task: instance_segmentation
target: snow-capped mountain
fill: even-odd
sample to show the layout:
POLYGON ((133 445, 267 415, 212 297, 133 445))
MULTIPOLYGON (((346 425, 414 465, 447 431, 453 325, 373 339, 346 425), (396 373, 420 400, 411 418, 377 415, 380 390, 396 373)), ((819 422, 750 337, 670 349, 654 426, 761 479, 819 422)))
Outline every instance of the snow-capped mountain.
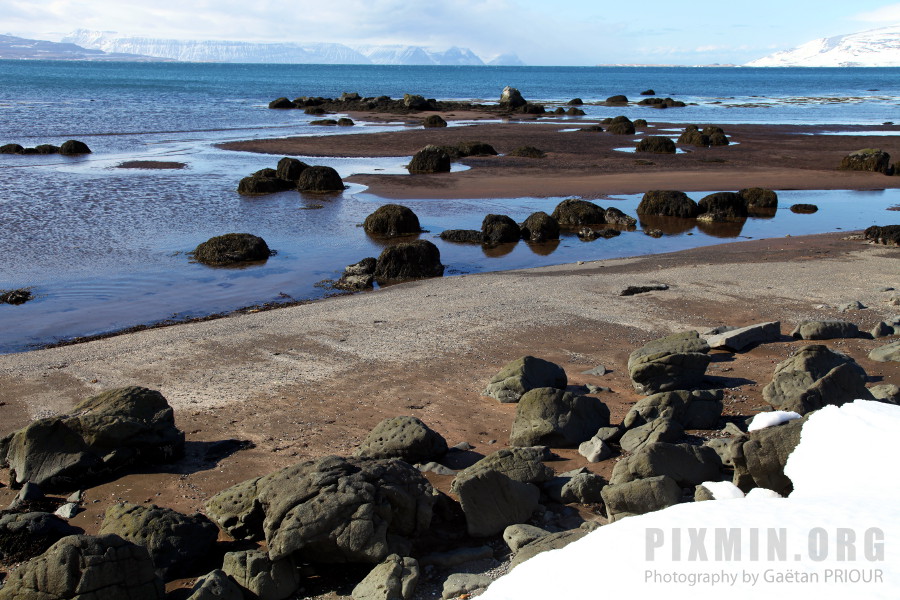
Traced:
POLYGON ((749 62, 744 66, 759 67, 791 67, 795 66, 814 67, 900 67, 900 25, 887 27, 851 34, 813 40, 793 49, 780 52, 749 62))
POLYGON ((375 45, 351 47, 337 43, 260 43, 229 41, 210 41, 163 39, 119 36, 116 32, 91 31, 80 29, 63 38, 64 42, 107 52, 129 53, 168 58, 181 61, 196 62, 335 64, 455 65, 484 65, 483 61, 469 49, 454 47, 440 51, 417 46, 391 45, 375 45))
POLYGON ((486 64, 492 66, 525 66, 525 64, 515 53, 503 53, 488 60, 486 64))
POLYGON ((72 43, 57 43, 48 41, 31 39, 8 35, 0 35, 0 59, 58 60, 135 61, 155 61, 166 60, 152 57, 118 53, 112 54, 96 49, 88 49, 72 43))

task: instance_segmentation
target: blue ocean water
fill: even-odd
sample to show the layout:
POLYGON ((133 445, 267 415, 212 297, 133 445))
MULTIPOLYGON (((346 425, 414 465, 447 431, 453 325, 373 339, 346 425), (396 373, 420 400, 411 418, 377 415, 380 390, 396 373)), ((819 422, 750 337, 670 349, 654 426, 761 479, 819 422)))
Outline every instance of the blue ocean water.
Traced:
MULTIPOLYGON (((297 299, 321 297, 316 281, 337 276, 344 265, 379 252, 382 246, 355 226, 383 201, 355 185, 335 199, 306 198, 293 191, 262 198, 244 198, 234 192, 241 176, 274 163, 274 157, 218 150, 214 144, 228 140, 318 134, 352 135, 403 126, 366 124, 324 132, 300 111, 272 111, 265 105, 276 96, 338 96, 344 91, 370 96, 418 93, 431 98, 496 101, 504 85, 514 85, 532 102, 561 103, 578 96, 585 102, 586 120, 619 114, 656 121, 711 123, 774 123, 871 125, 900 120, 900 69, 593 68, 264 65, 0 61, 0 144, 14 142, 29 146, 74 138, 86 141, 95 153, 82 157, 0 155, 0 289, 30 287, 37 299, 20 306, 0 305, 0 352, 17 351, 64 338, 100 333, 163 319, 203 315, 290 296, 297 299), (190 263, 185 253, 207 238, 230 231, 248 231, 263 236, 279 253, 264 264, 244 269, 211 269, 190 263), (646 88, 692 104, 685 108, 662 111, 643 107, 607 108, 598 104, 610 95, 625 94, 635 101, 646 88), (186 162, 186 170, 148 171, 115 168, 120 162, 138 159, 186 162)), ((656 241, 637 233, 586 244, 569 235, 556 246, 535 247, 524 244, 490 250, 437 242, 449 274, 524 267, 668 251, 723 241, 722 237, 762 237, 861 228, 882 220, 884 208, 900 202, 896 191, 866 194, 865 210, 859 210, 860 192, 788 192, 781 205, 812 200, 822 208, 818 215, 799 217, 784 209, 772 220, 751 219, 741 230, 723 232, 688 227, 656 241)), ((421 199, 407 202, 419 215, 431 238, 445 228, 477 228, 486 212, 505 213, 520 221, 534 210, 550 211, 560 199, 513 198, 483 201, 421 199)), ((370 172, 405 174, 406 157, 371 159, 314 159, 337 168, 342 176, 370 172)), ((608 201, 633 215, 638 197, 622 197, 608 201)))

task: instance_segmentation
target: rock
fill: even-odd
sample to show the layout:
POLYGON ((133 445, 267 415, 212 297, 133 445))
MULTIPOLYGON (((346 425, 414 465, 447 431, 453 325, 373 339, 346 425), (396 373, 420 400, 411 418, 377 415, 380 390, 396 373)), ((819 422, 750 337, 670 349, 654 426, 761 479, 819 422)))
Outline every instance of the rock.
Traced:
POLYGON ((811 204, 798 203, 800 204, 795 204, 790 207, 791 212, 799 214, 812 214, 818 211, 818 206, 811 204))
POLYGON ((872 350, 868 355, 869 359, 879 362, 900 362, 900 340, 898 340, 879 347, 872 350))
POLYGON ((373 275, 377 265, 377 259, 373 257, 367 257, 356 263, 345 267, 344 273, 348 275, 373 275))
POLYGON ((647 284, 649 285, 628 286, 619 293, 619 296, 630 296, 655 291, 661 291, 668 290, 669 286, 666 284, 647 284))
POLYGON ((83 142, 76 140, 68 140, 59 146, 59 154, 64 155, 78 155, 91 153, 90 148, 83 142))
POLYGON ((697 130, 696 126, 689 126, 680 135, 677 141, 680 144, 694 145, 695 146, 706 147, 710 146, 710 137, 697 130))
POLYGON ((326 114, 326 110, 319 106, 308 106, 304 109, 304 113, 310 115, 319 115, 326 114))
POLYGON ((296 187, 296 180, 283 179, 278 176, 278 170, 268 169, 262 169, 247 177, 242 178, 238 185, 237 192, 242 195, 256 196, 286 191, 296 187))
POLYGON ((730 144, 729 140, 725 134, 721 132, 717 132, 709 135, 709 146, 726 146, 730 144))
POLYGON ((0 291, 0 304, 20 305, 34 298, 30 290, 26 289, 17 289, 13 290, 0 291))
POLYGON ((606 221, 606 211, 599 206, 591 202, 577 199, 567 199, 559 203, 553 211, 552 216, 562 226, 567 226, 571 227, 576 226, 598 224, 604 224, 606 221))
POLYGON ((53 514, 64 519, 70 519, 77 515, 80 511, 79 504, 72 502, 67 502, 59 507, 53 514))
POLYGON ((475 537, 487 537, 502 532, 507 526, 526 522, 537 508, 540 494, 539 489, 532 484, 515 481, 502 473, 494 470, 479 470, 470 475, 464 469, 453 482, 466 518, 468 535, 475 537))
POLYGON ((687 105, 684 102, 672 100, 674 99, 667 97, 665 98, 647 98, 637 103, 640 105, 649 106, 653 108, 664 109, 672 107, 683 107, 687 105))
POLYGON ((70 525, 64 520, 58 516, 43 512, 31 512, 23 513, 2 511, 0 515, 0 558, 4 563, 9 564, 26 561, 43 553, 55 543, 64 537, 84 533, 81 529, 70 525))
POLYGON ((251 593, 253 598, 260 600, 286 600, 294 596, 300 587, 301 579, 297 568, 293 561, 289 558, 273 560, 263 551, 259 550, 246 550, 225 553, 222 569, 223 573, 234 580, 238 585, 251 593))
POLYGON ((404 206, 396 204, 387 204, 380 207, 367 216, 363 224, 364 231, 369 234, 390 237, 420 233, 422 229, 418 218, 412 210, 404 206))
POLYGON ((607 128, 607 133, 618 135, 635 135, 636 130, 633 122, 624 117, 615 117, 607 128))
POLYGON ((773 209, 778 207, 778 198, 776 192, 764 188, 754 187, 740 190, 738 194, 744 201, 748 209, 773 209))
POLYGON ((859 310, 863 310, 867 308, 866 306, 857 300, 855 300, 838 306, 838 312, 846 312, 859 310))
POLYGON ((262 238, 248 233, 230 233, 213 237, 197 246, 193 252, 193 258, 198 262, 212 266, 225 266, 243 262, 262 261, 268 259, 273 253, 262 238))
POLYGON ((894 246, 900 246, 900 225, 889 225, 887 226, 871 226, 865 229, 864 233, 865 239, 869 240, 875 243, 880 244, 894 246))
POLYGON ((412 110, 430 110, 434 109, 433 104, 420 95, 410 94, 404 94, 402 103, 405 107, 412 110))
POLYGON ((716 500, 714 494, 707 488, 702 485, 699 485, 695 487, 694 500, 695 502, 716 500))
POLYGON ((586 536, 590 532, 580 528, 550 534, 539 538, 524 546, 519 550, 510 562, 510 571, 529 559, 543 552, 559 549, 586 536))
POLYGON ((705 481, 720 481, 722 464, 718 454, 712 448, 687 444, 673 444, 660 442, 646 445, 630 456, 619 461, 614 467, 610 481, 611 484, 616 485, 630 481, 663 475, 671 477, 680 487, 693 487, 705 481))
POLYGON ((139 505, 125 502, 111 505, 106 511, 99 534, 114 534, 126 540, 147 548, 154 565, 165 581, 189 574, 194 565, 208 556, 218 537, 218 528, 206 517, 198 513, 188 516, 167 508, 161 508, 154 505, 139 505))
POLYGON ((25 148, 19 144, 13 143, 0 146, 0 154, 24 154, 25 148))
POLYGON ((662 509, 679 503, 683 493, 677 482, 670 477, 662 475, 604 487, 602 494, 603 500, 606 506, 607 516, 611 523, 629 516, 644 514, 662 509))
POLYGON ((114 535, 99 536, 73 535, 62 538, 40 556, 20 566, 9 574, 0 591, 0 600, 36 600, 40 599, 65 600, 163 600, 165 596, 162 580, 157 577, 146 549, 126 541, 114 535))
POLYGON ((451 168, 451 161, 450 157, 445 151, 438 147, 433 145, 427 145, 416 153, 411 160, 407 167, 409 172, 415 174, 421 174, 445 172, 449 172, 451 168))
POLYGON ((566 115, 571 116, 583 116, 587 113, 581 109, 573 107, 570 107, 570 108, 564 111, 566 115))
POLYGON ((699 206, 683 192, 671 190, 652 190, 645 193, 637 209, 638 215, 659 216, 668 216, 684 218, 692 218, 699 214, 699 206))
POLYGON ((680 423, 672 419, 664 418, 658 418, 647 423, 628 430, 620 439, 620 445, 623 451, 630 452, 636 452, 646 445, 659 442, 674 442, 683 436, 684 430, 680 423))
POLYGON ((337 121, 337 125, 343 127, 354 126, 355 124, 353 120, 349 118, 343 117, 344 118, 339 118, 337 121))
POLYGON ((640 140, 637 144, 636 148, 637 152, 645 152, 667 154, 676 154, 676 146, 674 141, 667 137, 661 136, 649 136, 640 140))
POLYGON ((368 290, 374 288, 375 277, 371 274, 350 274, 344 273, 333 285, 334 288, 350 292, 354 292, 368 290))
POLYGON ((858 171, 879 172, 887 175, 891 175, 890 154, 879 149, 867 148, 850 153, 843 158, 840 165, 841 169, 858 171))
POLYGON ((620 105, 627 104, 628 102, 627 96, 623 95, 613 95, 615 96, 608 97, 605 102, 606 105, 620 105))
POLYGON ((378 258, 375 273, 376 281, 383 282, 398 281, 443 276, 444 266, 440 261, 440 252, 434 244, 426 240, 415 240, 415 241, 388 246, 383 250, 378 258))
POLYGON ((45 155, 58 154, 60 151, 60 147, 50 144, 42 144, 35 147, 35 153, 41 155, 45 155))
POLYGON ((688 389, 700 383, 704 377, 706 369, 711 359, 707 354, 709 347, 696 331, 673 334, 651 342, 631 353, 628 363, 629 373, 636 392, 647 394, 679 389, 688 389))
POLYGON ((587 504, 598 503, 602 501, 601 492, 607 483, 601 476, 591 473, 579 473, 570 478, 562 487, 561 494, 563 503, 572 503, 587 504))
POLYGON ((781 337, 780 322, 775 321, 751 325, 703 337, 711 349, 726 349, 738 352, 755 345, 777 341, 781 337))
POLYGON ((311 166, 304 162, 290 157, 284 157, 277 162, 276 175, 279 179, 294 182, 295 186, 303 171, 311 166))
POLYGON ((482 231, 484 243, 494 245, 505 243, 517 242, 521 237, 521 231, 518 225, 509 217, 505 215, 488 214, 483 220, 482 225, 482 231))
POLYGON ((413 558, 392 554, 374 568, 353 590, 351 594, 353 600, 409 600, 413 595, 419 576, 419 566, 417 561, 413 558))
POLYGON ((325 126, 335 126, 339 123, 334 119, 321 119, 319 120, 314 120, 309 122, 310 125, 325 126))
POLYGON ((589 440, 581 443, 578 448, 579 454, 583 456, 591 463, 599 462, 612 456, 612 451, 604 440, 594 436, 589 440))
POLYGON ((786 497, 793 489, 793 484, 784 472, 787 459, 799 443, 802 429, 807 418, 791 420, 781 424, 757 430, 734 439, 731 448, 731 455, 734 466, 733 483, 745 493, 756 486, 772 490, 786 497))
POLYGON ((325 166, 310 166, 302 171, 297 182, 297 189, 302 192, 313 193, 327 193, 343 191, 345 187, 341 178, 337 171, 331 167, 325 166))
POLYGON ((510 86, 506 86, 502 91, 499 104, 502 108, 510 109, 514 109, 522 107, 528 103, 526 101, 522 96, 519 90, 510 86))
POLYGON ((362 458, 399 458, 411 464, 427 462, 441 457, 448 451, 445 439, 416 417, 401 416, 383 420, 368 434, 354 454, 354 456, 362 458))
POLYGON ((853 359, 846 355, 831 350, 823 345, 810 345, 799 349, 794 355, 777 365, 774 372, 773 379, 763 390, 763 399, 778 410, 797 412, 802 415, 830 404, 839 406, 856 399, 871 399, 871 395, 865 387, 866 373, 853 359))
POLYGON ((574 106, 582 106, 584 101, 580 98, 575 98, 567 102, 567 105, 574 106))
POLYGON ((497 155, 497 151, 489 144, 478 141, 464 141, 458 143, 456 147, 460 157, 478 156, 497 155))
POLYGON ((544 151, 529 145, 518 147, 508 153, 509 156, 525 158, 543 158, 547 155, 544 151))
POLYGON ((452 476, 456 475, 457 472, 449 468, 434 461, 431 461, 424 464, 418 464, 416 465, 420 472, 431 472, 439 475, 452 476))
POLYGON ((363 562, 376 564, 392 553, 407 554, 410 541, 426 531, 430 524, 435 497, 431 486, 417 468, 397 459, 347 459, 331 456, 299 463, 258 479, 243 482, 221 492, 206 503, 206 514, 222 528, 239 539, 266 540, 270 558, 275 561, 292 556, 321 563, 363 562))
POLYGON ((45 494, 38 483, 26 482, 10 504, 9 509, 18 509, 25 505, 45 499, 45 494))
POLYGON ((295 103, 285 97, 281 97, 272 101, 268 104, 268 108, 273 109, 287 109, 296 108, 295 103))
POLYGON ((493 397, 503 403, 518 402, 522 395, 535 388, 552 387, 564 390, 568 383, 565 371, 559 366, 549 361, 531 356, 525 356, 509 362, 492 378, 482 393, 487 396, 493 397))
POLYGON ((443 569, 453 568, 470 562, 491 559, 493 558, 493 550, 490 546, 484 545, 476 547, 462 547, 440 552, 429 553, 421 558, 419 561, 421 567, 431 566, 443 569))
POLYGON ((559 239, 560 229, 559 223, 556 219, 544 212, 535 212, 528 217, 520 226, 522 239, 537 243, 546 241, 559 239))
POLYGON ((648 122, 644 119, 642 119, 638 118, 640 119, 635 119, 633 122, 634 127, 639 128, 644 128, 648 126, 648 122))
POLYGON ((524 546, 541 537, 548 535, 550 532, 535 526, 527 524, 515 524, 506 528, 503 533, 503 538, 510 550, 514 553, 524 546))
POLYGON ((631 230, 635 228, 637 221, 634 217, 627 215, 620 210, 614 207, 609 207, 604 212, 605 223, 612 225, 616 225, 631 230))
POLYGON ((583 241, 592 241, 601 238, 607 239, 618 236, 622 233, 617 229, 607 228, 596 230, 589 227, 582 227, 576 232, 579 239, 583 241))
POLYGON ((11 435, 5 457, 11 471, 10 480, 18 484, 33 482, 50 491, 77 488, 90 481, 113 474, 129 466, 172 461, 183 456, 185 435, 174 426, 174 412, 159 392, 139 387, 130 387, 111 390, 84 400, 75 407, 72 416, 55 417, 37 420, 11 435))
POLYGON ((869 388, 869 390, 874 399, 891 404, 900 404, 900 387, 893 384, 881 384, 869 388))
POLYGON ((859 337, 859 332, 858 328, 855 324, 846 321, 832 320, 824 321, 803 321, 797 325, 790 335, 796 339, 811 340, 822 340, 840 338, 852 338, 859 337))
POLYGON ((452 573, 445 581, 443 585, 441 598, 445 600, 450 600, 462 597, 470 597, 473 593, 487 588, 493 581, 490 576, 479 574, 457 573, 452 573))
POLYGON ((227 575, 221 569, 216 569, 197 580, 187 600, 244 600, 243 592, 239 586, 227 575))
POLYGON ((718 222, 739 221, 748 218, 747 204, 739 194, 731 192, 720 192, 708 195, 701 199, 698 204, 699 218, 703 217, 703 215, 711 215, 713 221, 718 222))
POLYGON ((514 421, 511 428, 510 446, 530 446, 541 444, 556 447, 576 447, 582 442, 589 440, 599 428, 609 426, 609 409, 603 402, 591 397, 578 395, 555 388, 545 387, 530 390, 522 396, 518 404, 514 421))
POLYGON ((423 121, 423 126, 426 128, 434 128, 447 127, 447 123, 439 114, 433 114, 426 117, 423 121))
POLYGON ((639 95, 649 96, 653 96, 657 93, 652 89, 648 89, 639 93, 641 94, 639 95))
POLYGON ((498 472, 519 483, 543 483, 553 478, 553 470, 541 462, 549 457, 548 448, 541 446, 536 447, 516 447, 500 450, 489 455, 460 472, 451 484, 451 492, 458 494, 457 486, 460 481, 486 471, 493 471, 498 472))
POLYGON ((483 233, 479 230, 445 230, 439 235, 442 240, 458 243, 462 243, 483 244, 483 233))

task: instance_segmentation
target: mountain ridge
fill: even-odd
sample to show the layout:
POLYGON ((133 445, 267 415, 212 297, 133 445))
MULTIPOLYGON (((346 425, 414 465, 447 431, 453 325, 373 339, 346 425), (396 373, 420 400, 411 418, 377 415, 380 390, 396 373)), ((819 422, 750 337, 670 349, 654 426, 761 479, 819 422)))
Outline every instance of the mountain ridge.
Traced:
POLYGON ((848 34, 815 39, 788 50, 774 53, 744 64, 750 67, 900 67, 900 24, 848 34))

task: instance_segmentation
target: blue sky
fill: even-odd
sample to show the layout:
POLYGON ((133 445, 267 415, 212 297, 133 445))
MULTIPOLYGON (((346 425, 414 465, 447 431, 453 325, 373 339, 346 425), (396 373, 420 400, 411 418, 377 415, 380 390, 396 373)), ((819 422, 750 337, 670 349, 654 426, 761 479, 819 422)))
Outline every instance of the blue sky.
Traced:
POLYGON ((165 38, 311 42, 320 41, 354 44, 410 44, 445 48, 452 45, 468 47, 484 58, 511 51, 531 65, 657 64, 741 63, 815 39, 900 23, 900 3, 866 0, 844 3, 831 0, 756 0, 744 3, 719 0, 642 0, 638 2, 595 0, 571 0, 555 3, 539 0, 432 0, 415 4, 406 0, 339 0, 331 2, 291 0, 0 0, 0 28, 4 33, 54 40, 77 28, 117 31, 124 34, 165 38))

